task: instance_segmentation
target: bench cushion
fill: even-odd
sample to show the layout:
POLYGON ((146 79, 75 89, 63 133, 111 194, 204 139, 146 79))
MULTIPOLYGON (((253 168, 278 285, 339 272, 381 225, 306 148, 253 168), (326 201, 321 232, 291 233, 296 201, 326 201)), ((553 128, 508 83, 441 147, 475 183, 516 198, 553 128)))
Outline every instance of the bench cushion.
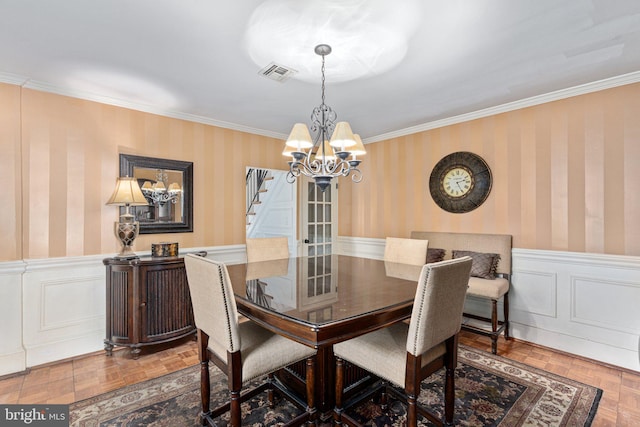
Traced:
POLYGON ((470 277, 468 291, 467 289, 467 294, 477 296, 493 299, 498 299, 500 298, 509 291, 509 282, 506 278, 486 279, 475 277, 470 277))

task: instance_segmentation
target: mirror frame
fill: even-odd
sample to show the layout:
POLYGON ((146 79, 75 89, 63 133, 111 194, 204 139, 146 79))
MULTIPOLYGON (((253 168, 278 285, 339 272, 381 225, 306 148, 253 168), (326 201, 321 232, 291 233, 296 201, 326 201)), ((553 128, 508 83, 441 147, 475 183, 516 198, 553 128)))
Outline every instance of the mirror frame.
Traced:
MULTIPOLYGON (((189 232, 193 232, 193 162, 155 158, 125 154, 120 154, 120 176, 125 176, 134 177, 134 168, 163 169, 168 169, 182 172, 183 176, 182 194, 183 200, 183 222, 178 222, 148 223, 140 222, 140 229, 139 234, 174 233, 189 232)), ((131 211, 135 216, 137 207, 131 206, 131 211)), ((125 207, 121 207, 121 214, 125 212, 125 207)))

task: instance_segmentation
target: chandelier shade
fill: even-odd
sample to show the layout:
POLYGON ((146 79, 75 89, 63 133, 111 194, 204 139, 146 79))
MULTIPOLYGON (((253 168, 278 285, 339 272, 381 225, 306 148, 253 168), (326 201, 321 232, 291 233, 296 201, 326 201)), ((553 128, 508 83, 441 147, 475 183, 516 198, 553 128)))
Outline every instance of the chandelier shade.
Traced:
POLYGON ((182 190, 179 184, 174 182, 167 187, 165 183, 168 178, 168 174, 163 170, 158 169, 156 172, 156 177, 155 182, 145 181, 141 189, 144 196, 148 199, 150 203, 158 205, 163 205, 168 202, 175 204, 179 200, 182 190))
POLYGON ((315 53, 322 57, 322 100, 321 105, 314 108, 311 115, 311 125, 309 129, 304 123, 295 123, 286 141, 282 154, 292 159, 288 162, 290 168, 286 178, 289 183, 294 183, 299 176, 303 175, 313 179, 318 187, 323 191, 329 186, 333 178, 341 176, 350 176, 354 182, 362 181, 362 175, 358 167, 361 161, 356 159, 356 155, 362 155, 366 153, 361 140, 354 135, 348 122, 336 122, 337 115, 332 108, 325 104, 325 56, 331 53, 331 47, 325 44, 321 44, 315 47, 315 53), (351 146, 356 150, 351 152, 351 146))

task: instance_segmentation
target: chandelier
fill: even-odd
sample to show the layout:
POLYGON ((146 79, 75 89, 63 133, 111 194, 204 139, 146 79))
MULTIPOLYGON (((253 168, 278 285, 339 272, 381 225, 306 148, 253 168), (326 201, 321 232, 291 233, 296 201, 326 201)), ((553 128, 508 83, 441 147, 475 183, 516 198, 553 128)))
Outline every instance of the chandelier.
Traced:
POLYGON ((171 183, 167 189, 166 184, 169 175, 163 170, 159 169, 156 172, 156 180, 153 184, 151 181, 145 181, 141 189, 145 197, 150 200, 151 203, 159 205, 163 205, 168 202, 175 204, 178 200, 182 192, 181 186, 177 183, 171 183))
POLYGON ((313 179, 317 186, 323 191, 328 187, 334 177, 351 175, 353 182, 361 182, 362 174, 358 167, 361 161, 356 158, 367 153, 359 135, 353 133, 348 122, 336 122, 337 116, 333 109, 325 104, 325 56, 331 53, 331 46, 324 44, 315 46, 315 53, 322 57, 322 100, 321 105, 314 108, 311 117, 311 123, 310 130, 304 123, 296 123, 293 128, 286 142, 283 155, 293 157, 288 163, 290 167, 286 182, 293 183, 301 174, 313 179))

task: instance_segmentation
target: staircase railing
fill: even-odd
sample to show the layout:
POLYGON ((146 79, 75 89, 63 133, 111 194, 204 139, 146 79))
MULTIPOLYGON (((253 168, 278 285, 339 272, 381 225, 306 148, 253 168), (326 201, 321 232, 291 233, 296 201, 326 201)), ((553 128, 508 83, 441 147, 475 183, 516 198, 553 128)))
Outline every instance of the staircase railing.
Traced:
POLYGON ((257 169, 252 169, 254 168, 248 170, 246 177, 246 182, 247 208, 246 215, 249 216, 254 214, 254 206, 260 203, 260 194, 263 190, 263 185, 269 174, 269 170, 257 169))

